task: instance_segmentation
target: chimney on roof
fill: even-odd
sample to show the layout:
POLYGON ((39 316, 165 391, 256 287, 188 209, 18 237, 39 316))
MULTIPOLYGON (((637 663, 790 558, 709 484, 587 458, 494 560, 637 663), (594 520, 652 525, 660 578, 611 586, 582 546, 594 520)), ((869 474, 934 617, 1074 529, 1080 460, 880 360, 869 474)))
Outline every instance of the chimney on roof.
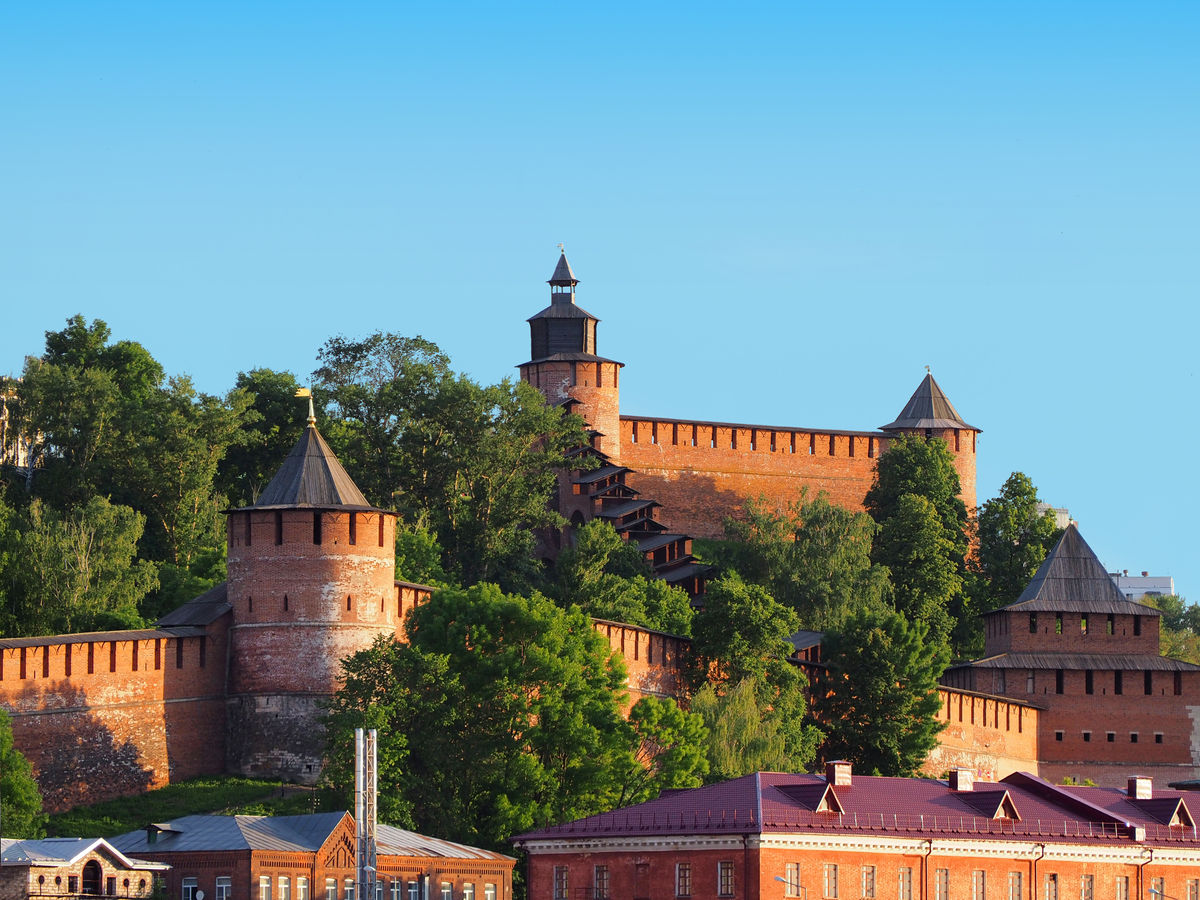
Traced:
POLYGON ((948 780, 949 788, 954 791, 961 791, 966 792, 973 791, 974 771, 968 768, 958 767, 950 770, 948 780))
POLYGON ((833 786, 843 786, 847 787, 852 786, 852 765, 849 761, 841 760, 834 760, 826 763, 826 777, 827 783, 833 786))
POLYGON ((1129 573, 1129 571, 1127 570, 1122 570, 1122 574, 1127 577, 1129 573))
POLYGON ((1149 576, 1149 572, 1145 570, 1141 571, 1141 576, 1144 578, 1149 576))
POLYGON ((1134 775, 1128 777, 1127 786, 1127 797, 1130 799, 1152 799, 1152 778, 1145 776, 1134 775))

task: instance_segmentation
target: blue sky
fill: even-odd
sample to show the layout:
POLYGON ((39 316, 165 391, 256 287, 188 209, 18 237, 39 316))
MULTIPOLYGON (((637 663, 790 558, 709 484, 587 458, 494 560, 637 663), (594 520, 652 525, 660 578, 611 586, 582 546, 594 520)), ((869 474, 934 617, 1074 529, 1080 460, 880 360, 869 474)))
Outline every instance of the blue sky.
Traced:
POLYGON ((1107 567, 1174 575, 1180 592, 1200 597, 1193 448, 1198 443, 1196 353, 1200 180, 1200 7, 1154 0, 1138 3, 671 4, 99 3, 6 4, 0 11, 0 372, 14 373, 72 313, 99 318, 211 393, 229 389, 238 371, 262 366, 308 373, 326 336, 388 330, 432 338, 477 380, 498 381, 529 355, 526 318, 543 306, 559 240, 581 279, 579 304, 600 317, 600 352, 625 362, 622 405, 627 413, 815 427, 870 429, 893 419, 929 366, 966 420, 984 429, 979 446, 979 498, 991 497, 1013 469, 1029 473, 1046 500, 1069 509, 1107 567))

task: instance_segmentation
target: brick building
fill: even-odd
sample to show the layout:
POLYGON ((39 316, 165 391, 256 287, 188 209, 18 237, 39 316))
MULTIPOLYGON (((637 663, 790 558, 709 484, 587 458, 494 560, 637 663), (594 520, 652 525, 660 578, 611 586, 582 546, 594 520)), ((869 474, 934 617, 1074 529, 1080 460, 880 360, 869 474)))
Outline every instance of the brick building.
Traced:
POLYGON ((1088 778, 1102 784, 1117 784, 1135 759, 1139 770, 1165 782, 1194 778, 1200 761, 1200 666, 1159 655, 1160 612, 1124 596, 1072 523, 1014 604, 985 614, 985 656, 947 670, 942 681, 951 687, 1035 702, 1043 708, 1039 718, 1039 753, 1042 774, 1049 779, 1088 778))
POLYGON ((848 763, 829 763, 825 776, 761 773, 701 788, 667 792, 653 801, 517 836, 515 843, 527 852, 530 900, 662 900, 666 898, 752 900, 789 897, 868 900, 1127 900, 1154 895, 1175 900, 1200 897, 1200 841, 1186 794, 1154 788, 1149 778, 1131 777, 1124 788, 1062 787, 1020 772, 997 782, 978 782, 966 771, 954 771, 948 781, 854 776, 848 763))
POLYGON ((50 900, 102 895, 127 900, 131 898, 149 898, 155 894, 156 882, 164 880, 168 866, 161 863, 128 857, 103 838, 49 838, 45 839, 3 839, 0 855, 0 900, 50 900))
MULTIPOLYGON (((112 839, 112 844, 124 852, 170 865, 166 878, 167 896, 181 900, 333 900, 354 900, 355 866, 355 823, 347 812, 282 817, 195 815, 153 825, 112 839)), ((511 900, 513 857, 381 825, 377 825, 377 900, 435 900, 450 895, 457 900, 511 900)))

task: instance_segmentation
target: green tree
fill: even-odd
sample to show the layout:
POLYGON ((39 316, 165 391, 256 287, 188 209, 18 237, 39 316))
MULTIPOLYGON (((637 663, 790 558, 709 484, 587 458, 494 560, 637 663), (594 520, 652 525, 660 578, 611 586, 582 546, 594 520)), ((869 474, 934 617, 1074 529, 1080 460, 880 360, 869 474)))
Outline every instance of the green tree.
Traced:
POLYGON ((143 624, 137 608, 141 601, 157 584, 156 566, 136 557, 145 519, 133 509, 109 503, 106 499, 95 497, 65 516, 35 500, 24 514, 4 513, 3 542, 9 549, 3 555, 5 564, 0 573, 0 592, 3 596, 3 634, 12 637, 137 627, 143 624))
POLYGON ((796 613, 774 600, 762 586, 745 583, 736 572, 730 572, 709 584, 703 609, 694 617, 692 650, 688 672, 693 692, 698 692, 708 683, 721 697, 748 679, 756 687, 756 703, 782 734, 788 770, 802 771, 814 757, 821 733, 806 720, 806 680, 798 665, 789 659, 794 647, 787 639, 798 630, 796 613))
POLYGON ((719 694, 713 684, 706 684, 692 697, 691 710, 701 718, 708 734, 705 746, 708 765, 708 781, 717 782, 760 771, 789 771, 795 768, 786 746, 786 740, 778 719, 760 707, 757 697, 761 692, 756 680, 748 677, 719 694))
POLYGON ((1182 596, 1174 595, 1148 596, 1143 597, 1140 601, 1157 609, 1162 613, 1160 624, 1160 653, 1164 656, 1200 664, 1200 606, 1188 603, 1182 596))
POLYGON ((949 617, 949 634, 952 646, 960 653, 968 652, 980 644, 981 634, 976 612, 965 589, 969 521, 966 508, 960 496, 961 488, 952 453, 942 439, 903 434, 892 440, 877 462, 874 482, 863 500, 867 511, 880 526, 872 553, 873 561, 888 567, 897 593, 896 608, 912 608, 913 604, 932 613, 932 607, 919 603, 910 593, 918 588, 930 596, 936 581, 951 588, 944 605, 949 617), (919 517, 923 523, 929 510, 917 511, 908 495, 921 497, 927 502, 940 526, 942 540, 936 542, 930 537, 911 541, 913 548, 906 550, 899 524, 887 525, 901 515, 911 523, 919 517), (950 571, 940 576, 928 570, 933 557, 943 555, 947 558, 950 571), (909 585, 910 597, 899 597, 902 584, 909 585), (906 566, 914 566, 925 571, 905 573, 906 566))
POLYGON ((910 776, 917 771, 934 745, 943 725, 934 718, 939 708, 938 680, 948 661, 947 650, 936 641, 928 641, 926 628, 921 622, 909 623, 895 612, 857 614, 848 619, 840 631, 827 633, 822 651, 828 672, 819 685, 816 714, 828 733, 821 751, 825 759, 847 759, 866 772, 892 776, 910 776))
POLYGON ((623 539, 608 522, 594 520, 576 529, 574 546, 564 549, 555 562, 549 590, 562 606, 577 605, 593 617, 632 624, 685 636, 690 635, 693 612, 689 598, 685 592, 651 576, 651 572, 636 544, 623 539))
POLYGON ((878 527, 866 513, 855 513, 830 503, 824 492, 808 501, 806 489, 800 502, 791 504, 786 511, 770 508, 765 496, 747 503, 743 519, 726 521, 726 537, 734 543, 729 561, 745 578, 763 586, 780 602, 794 609, 805 629, 820 630, 836 627, 850 612, 864 608, 882 608, 891 596, 887 570, 871 562, 872 541, 878 527))
POLYGON ((0 814, 3 818, 3 834, 9 838, 39 838, 45 835, 46 818, 42 810, 42 798, 28 761, 14 745, 11 721, 8 713, 0 708, 0 814))
POLYGON ((632 735, 633 751, 626 765, 625 776, 614 806, 620 807, 656 798, 663 789, 696 787, 702 784, 709 767, 705 750, 709 742, 704 720, 697 712, 682 710, 672 698, 643 697, 635 703, 629 714, 628 725, 632 735))
MULTIPOLYGON (((380 795, 395 795, 396 816, 418 828, 459 840, 497 848, 513 833, 610 809, 623 796, 637 796, 655 788, 695 784, 702 753, 686 749, 698 732, 694 721, 656 703, 643 705, 633 726, 621 714, 625 697, 623 665, 581 611, 561 609, 546 597, 505 595, 493 584, 477 584, 469 589, 444 588, 412 613, 407 624, 409 645, 381 643, 346 662, 346 687, 335 697, 329 722, 331 757, 344 752, 348 730, 357 724, 378 727, 389 732, 388 763, 380 762, 380 795)), ((331 767, 333 787, 345 791, 345 767, 331 767)))
POLYGON ((443 550, 443 565, 451 580, 465 584, 496 579, 506 586, 524 586, 539 580, 532 554, 536 529, 561 526, 563 520, 547 506, 556 488, 556 472, 568 464, 567 451, 586 442, 581 420, 545 403, 543 396, 527 383, 506 381, 485 387, 451 371, 448 358, 429 341, 379 333, 359 342, 335 337, 322 348, 314 377, 333 417, 327 435, 366 495, 381 505, 395 506, 406 521, 427 523, 443 550))
POLYGON ((996 497, 989 500, 980 507, 977 518, 978 549, 973 560, 972 571, 976 607, 983 611, 1000 608, 1016 601, 1049 551, 1061 537, 1062 531, 1056 527, 1053 512, 1038 512, 1039 499, 1036 488, 1026 474, 1015 472, 1009 476, 996 497))
POLYGON ((894 514, 883 522, 876 544, 876 557, 891 570, 895 608, 910 621, 924 623, 932 641, 948 645, 955 622, 952 610, 955 600, 961 596, 963 583, 953 559, 955 547, 947 537, 932 503, 923 496, 908 494, 901 497, 894 514))

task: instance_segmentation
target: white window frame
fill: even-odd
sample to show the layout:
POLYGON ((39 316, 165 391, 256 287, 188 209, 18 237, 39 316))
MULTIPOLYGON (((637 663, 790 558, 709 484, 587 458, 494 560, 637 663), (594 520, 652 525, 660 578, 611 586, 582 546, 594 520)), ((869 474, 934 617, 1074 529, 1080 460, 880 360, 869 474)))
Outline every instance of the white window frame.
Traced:
POLYGON ((295 894, 296 900, 309 900, 309 879, 305 876, 298 876, 296 879, 296 889, 295 894))
POLYGON ((913 871, 912 867, 905 866, 898 869, 898 890, 897 894, 898 900, 912 900, 913 896, 912 885, 912 879, 913 871))
POLYGON ((194 876, 187 876, 182 879, 181 884, 181 900, 195 900, 195 895, 198 889, 198 878, 194 876))
POLYGON ((677 862, 675 868, 675 896, 681 898, 687 898, 692 896, 692 865, 690 861, 684 861, 682 862, 677 862))
POLYGON ((838 896, 838 880, 839 873, 837 864, 825 863, 823 866, 823 879, 822 886, 823 892, 822 896, 831 900, 835 900, 838 896))
POLYGON ((291 889, 290 878, 286 876, 279 876, 277 880, 279 900, 291 900, 291 889))
POLYGON ((799 897, 801 894, 800 889, 800 864, 796 862, 785 863, 785 897, 799 897))
POLYGON ((563 865, 555 865, 553 875, 554 879, 553 886, 553 896, 554 900, 569 900, 569 866, 563 865))
POLYGON ((232 876, 217 876, 215 880, 215 896, 214 900, 231 900, 232 894, 232 876))
POLYGON ((270 876, 262 875, 259 878, 259 885, 258 896, 259 900, 272 900, 272 886, 270 876))
POLYGON ((876 867, 873 865, 863 865, 861 873, 861 897, 865 900, 874 900, 876 893, 876 867))
POLYGON ((1023 873, 1018 871, 1010 871, 1008 874, 1008 900, 1023 900, 1023 873))

